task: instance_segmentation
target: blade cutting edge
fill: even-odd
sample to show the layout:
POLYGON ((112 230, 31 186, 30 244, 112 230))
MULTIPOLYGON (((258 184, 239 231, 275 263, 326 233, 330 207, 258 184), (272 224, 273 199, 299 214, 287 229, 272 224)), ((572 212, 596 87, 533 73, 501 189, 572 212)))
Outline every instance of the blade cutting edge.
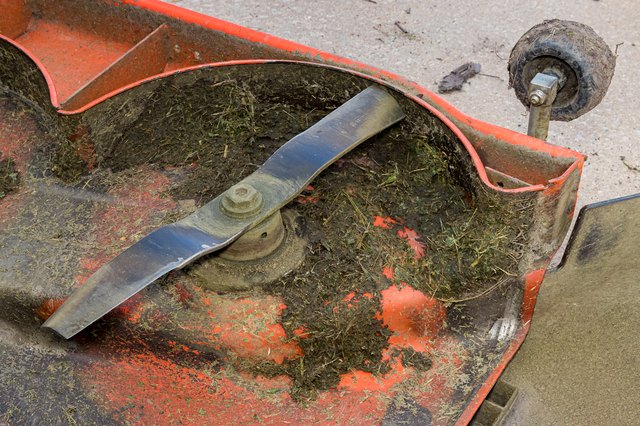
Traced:
POLYGON ((282 146, 261 166, 252 174, 241 181, 254 187, 260 192, 265 200, 260 212, 255 216, 245 219, 229 218, 221 212, 220 205, 223 195, 219 196, 189 216, 175 223, 161 227, 134 244, 95 272, 83 285, 73 292, 65 302, 41 327, 50 329, 68 339, 82 330, 168 272, 185 266, 200 257, 224 248, 243 234, 292 200, 320 173, 338 159, 363 142, 404 118, 404 114, 394 97, 381 88, 372 86, 366 89, 336 109, 317 123, 282 146))

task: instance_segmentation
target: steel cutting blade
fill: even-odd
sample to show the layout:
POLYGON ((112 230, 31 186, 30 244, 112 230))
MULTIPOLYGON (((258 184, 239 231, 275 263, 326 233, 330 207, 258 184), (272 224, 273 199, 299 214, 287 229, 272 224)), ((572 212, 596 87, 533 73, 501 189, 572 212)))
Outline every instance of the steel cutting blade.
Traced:
POLYGON ((131 246, 98 270, 83 285, 73 292, 65 302, 43 325, 68 339, 82 330, 159 278, 169 272, 183 267, 201 256, 220 250, 292 200, 321 172, 338 159, 363 142, 404 118, 404 114, 394 97, 381 88, 371 86, 355 96, 308 129, 283 145, 261 166, 252 174, 240 182, 251 185, 262 194, 264 202, 260 212, 251 218, 239 219, 229 217, 222 213, 220 206, 222 194, 189 216, 175 223, 161 227, 131 246))

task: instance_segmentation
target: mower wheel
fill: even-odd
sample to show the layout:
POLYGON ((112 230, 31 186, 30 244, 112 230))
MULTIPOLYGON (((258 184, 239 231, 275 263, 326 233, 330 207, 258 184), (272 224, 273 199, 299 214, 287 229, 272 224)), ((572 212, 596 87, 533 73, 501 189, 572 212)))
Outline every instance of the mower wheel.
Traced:
POLYGON ((569 121, 579 117, 592 109, 601 102, 609 86, 614 73, 616 57, 601 37, 590 27, 577 22, 553 19, 545 21, 533 27, 523 35, 513 48, 508 63, 509 83, 515 90, 517 98, 529 108, 529 84, 537 73, 549 71, 566 80, 558 92, 552 107, 551 120, 569 121))

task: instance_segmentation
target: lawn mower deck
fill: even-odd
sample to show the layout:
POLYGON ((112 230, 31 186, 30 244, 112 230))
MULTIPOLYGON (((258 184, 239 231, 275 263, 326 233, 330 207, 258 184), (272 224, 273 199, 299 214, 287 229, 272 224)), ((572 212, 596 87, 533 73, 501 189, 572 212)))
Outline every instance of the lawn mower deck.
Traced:
POLYGON ((0 329, 0 409, 9 423, 75 421, 83 424, 182 423, 464 424, 468 423, 527 334, 540 283, 572 220, 583 155, 467 117, 427 90, 390 73, 156 1, 1 1, 0 29, 0 329), (72 292, 109 261, 156 229, 185 218, 251 174, 284 144, 372 86, 391 96, 405 117, 336 160, 280 211, 283 227, 275 249, 258 258, 238 259, 231 246, 164 276, 68 341, 40 327, 72 292))

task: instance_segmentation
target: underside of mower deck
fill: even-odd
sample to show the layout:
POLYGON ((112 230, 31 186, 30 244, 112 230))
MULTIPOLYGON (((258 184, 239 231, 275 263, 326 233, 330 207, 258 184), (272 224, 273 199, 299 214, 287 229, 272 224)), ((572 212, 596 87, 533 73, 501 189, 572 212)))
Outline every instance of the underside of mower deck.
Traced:
MULTIPOLYGON (((571 222, 583 159, 580 154, 468 118, 425 89, 389 73, 155 1, 0 1, 0 306, 0 409, 9 423, 76 421, 80 423, 229 423, 448 424, 469 421, 526 335, 540 283, 571 222), (90 319, 67 341, 41 326, 69 296, 118 255, 129 256, 129 268, 141 270, 153 264, 154 258, 133 258, 124 251, 158 228, 197 216, 273 157, 278 149, 330 121, 370 92, 398 110, 395 118, 325 162, 326 169, 293 195, 271 220, 255 220, 247 234, 216 253, 200 252, 188 266, 178 262, 148 287, 90 319)), ((286 157, 278 174, 296 177, 305 160, 286 157)), ((212 234, 219 218, 233 209, 227 204, 198 224, 212 234)), ((347 139, 364 126, 358 118, 332 128, 347 139)), ((105 298, 117 293, 116 283, 102 282, 107 290, 105 298)), ((159 256, 171 248, 157 245, 150 252, 159 256)), ((82 301, 77 309, 92 309, 95 302, 82 301)))

